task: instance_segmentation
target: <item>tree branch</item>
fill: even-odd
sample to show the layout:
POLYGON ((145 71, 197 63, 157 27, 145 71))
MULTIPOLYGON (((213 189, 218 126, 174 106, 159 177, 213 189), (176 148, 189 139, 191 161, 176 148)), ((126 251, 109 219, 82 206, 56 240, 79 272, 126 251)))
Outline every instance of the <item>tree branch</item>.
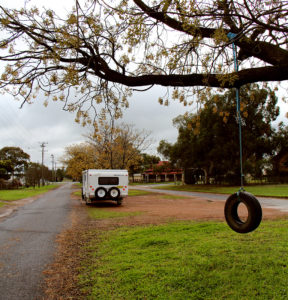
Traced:
POLYGON ((264 81, 277 81, 288 80, 288 64, 286 65, 277 67, 271 66, 256 68, 242 70, 237 73, 237 75, 233 72, 225 75, 225 78, 236 77, 235 82, 224 81, 220 74, 202 74, 180 75, 154 75, 132 76, 127 76, 110 69, 106 63, 99 66, 104 67, 101 72, 97 71, 98 76, 104 79, 125 85, 131 87, 136 87, 152 85, 172 86, 183 87, 204 86, 217 87, 230 88, 243 85, 249 83, 264 81))

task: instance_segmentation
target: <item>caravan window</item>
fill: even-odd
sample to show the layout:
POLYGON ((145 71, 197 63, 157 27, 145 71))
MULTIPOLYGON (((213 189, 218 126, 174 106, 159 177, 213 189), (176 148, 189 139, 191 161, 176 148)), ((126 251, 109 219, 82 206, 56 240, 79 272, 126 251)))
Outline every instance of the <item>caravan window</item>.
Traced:
POLYGON ((99 185, 119 185, 119 178, 117 177, 99 177, 98 182, 99 185))

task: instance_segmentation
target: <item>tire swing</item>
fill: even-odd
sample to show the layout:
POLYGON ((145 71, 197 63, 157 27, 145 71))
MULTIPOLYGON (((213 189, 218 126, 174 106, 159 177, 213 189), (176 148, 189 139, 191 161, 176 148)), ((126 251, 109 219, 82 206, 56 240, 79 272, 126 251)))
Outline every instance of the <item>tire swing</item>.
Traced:
POLYGON ((262 218, 262 209, 260 204, 258 200, 251 194, 247 192, 243 191, 239 191, 233 194, 226 199, 224 214, 225 212, 225 218, 227 223, 231 229, 239 233, 248 233, 254 230, 258 227, 261 222, 262 218), (247 212, 247 216, 243 217, 239 215, 239 211, 240 205, 244 205, 247 212))
MULTIPOLYGON (((261 206, 259 202, 255 196, 245 191, 243 187, 243 181, 244 175, 243 175, 242 152, 242 122, 241 118, 240 105, 239 88, 236 88, 237 117, 238 122, 239 126, 239 141, 240 163, 240 172, 241 186, 238 192, 235 193, 228 197, 225 204, 224 212, 226 221, 230 228, 236 232, 241 233, 248 233, 254 230, 258 227, 261 222, 262 218, 262 210, 261 206), (240 215, 244 208, 246 211, 245 217, 240 215)), ((235 71, 238 72, 238 65, 236 53, 236 49, 235 45, 233 41, 237 35, 229 32, 228 36, 229 40, 232 40, 232 46, 234 59, 234 63, 235 71)))

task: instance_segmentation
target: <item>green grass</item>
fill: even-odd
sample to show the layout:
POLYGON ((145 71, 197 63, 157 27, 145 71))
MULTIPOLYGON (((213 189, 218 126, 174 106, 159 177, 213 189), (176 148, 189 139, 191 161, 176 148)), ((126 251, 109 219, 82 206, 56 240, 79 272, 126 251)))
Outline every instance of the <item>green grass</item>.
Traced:
POLYGON ((158 226, 120 228, 112 231, 95 231, 95 238, 82 250, 85 254, 80 279, 81 286, 87 294, 86 299, 170 299, 248 299, 288 299, 288 220, 264 221, 255 232, 244 235, 238 234, 230 230, 226 224, 219 222, 195 222, 175 223, 158 226))
POLYGON ((4 206, 5 204, 6 203, 0 202, 0 208, 4 206))
POLYGON ((59 186, 60 185, 48 185, 43 187, 37 188, 39 187, 31 188, 26 188, 14 190, 0 190, 0 200, 9 201, 13 201, 31 197, 44 193, 59 186))
POLYGON ((80 189, 79 191, 75 191, 73 194, 76 196, 82 197, 82 193, 80 189))
POLYGON ((90 218, 95 219, 102 219, 117 218, 121 218, 131 216, 141 215, 141 212, 122 212, 116 211, 106 210, 102 208, 95 208, 89 207, 88 210, 88 214, 90 218))
MULTIPOLYGON (((201 192, 212 193, 229 194, 236 193, 239 189, 239 187, 218 186, 210 185, 182 185, 178 186, 172 185, 166 186, 160 186, 154 188, 161 189, 182 191, 201 192)), ((255 195, 255 196, 278 197, 288 198, 288 185, 282 184, 277 185, 262 185, 246 186, 244 187, 246 191, 251 193, 255 195)))
POLYGON ((128 191, 128 195, 131 196, 142 196, 149 195, 153 195, 154 193, 148 191, 138 190, 129 189, 128 191))

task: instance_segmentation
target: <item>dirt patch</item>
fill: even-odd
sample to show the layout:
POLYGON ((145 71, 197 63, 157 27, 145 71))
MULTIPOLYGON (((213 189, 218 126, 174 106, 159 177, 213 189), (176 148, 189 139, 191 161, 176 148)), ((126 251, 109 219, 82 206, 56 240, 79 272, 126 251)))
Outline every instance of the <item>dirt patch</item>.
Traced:
MULTIPOLYGON (((129 226, 153 224, 159 224, 179 220, 214 220, 225 221, 224 216, 224 201, 215 201, 207 200, 195 197, 179 198, 160 194, 154 195, 128 197, 123 202, 122 206, 118 206, 113 202, 100 202, 91 206, 87 206, 77 197, 72 195, 72 201, 73 209, 71 213, 72 227, 64 231, 58 236, 58 250, 55 256, 54 263, 44 272, 46 276, 46 283, 44 288, 46 295, 46 299, 86 299, 87 295, 83 294, 79 286, 78 277, 81 266, 80 262, 84 255, 83 248, 91 238, 97 238, 97 231, 113 229, 122 226, 129 226), (87 211, 94 207, 100 209, 118 212, 140 212, 140 214, 126 217, 93 220, 88 217, 87 211), (98 229, 93 231, 89 229, 98 229)), ((269 209, 263 208, 263 219, 277 219, 288 215, 288 213, 281 212, 275 209, 269 209)))
MULTIPOLYGON (((151 223, 155 224, 174 220, 216 220, 225 221, 224 214, 224 209, 225 201, 214 201, 196 197, 181 197, 158 194, 157 195, 153 195, 129 197, 124 200, 122 206, 117 206, 112 202, 107 202, 97 203, 92 206, 101 209, 109 209, 110 211, 121 212, 142 212, 142 214, 134 217, 126 218, 127 225, 132 222, 131 226, 136 222, 140 224, 151 223)), ((264 220, 273 219, 285 216, 288 216, 288 212, 282 212, 276 209, 262 208, 264 220)))

